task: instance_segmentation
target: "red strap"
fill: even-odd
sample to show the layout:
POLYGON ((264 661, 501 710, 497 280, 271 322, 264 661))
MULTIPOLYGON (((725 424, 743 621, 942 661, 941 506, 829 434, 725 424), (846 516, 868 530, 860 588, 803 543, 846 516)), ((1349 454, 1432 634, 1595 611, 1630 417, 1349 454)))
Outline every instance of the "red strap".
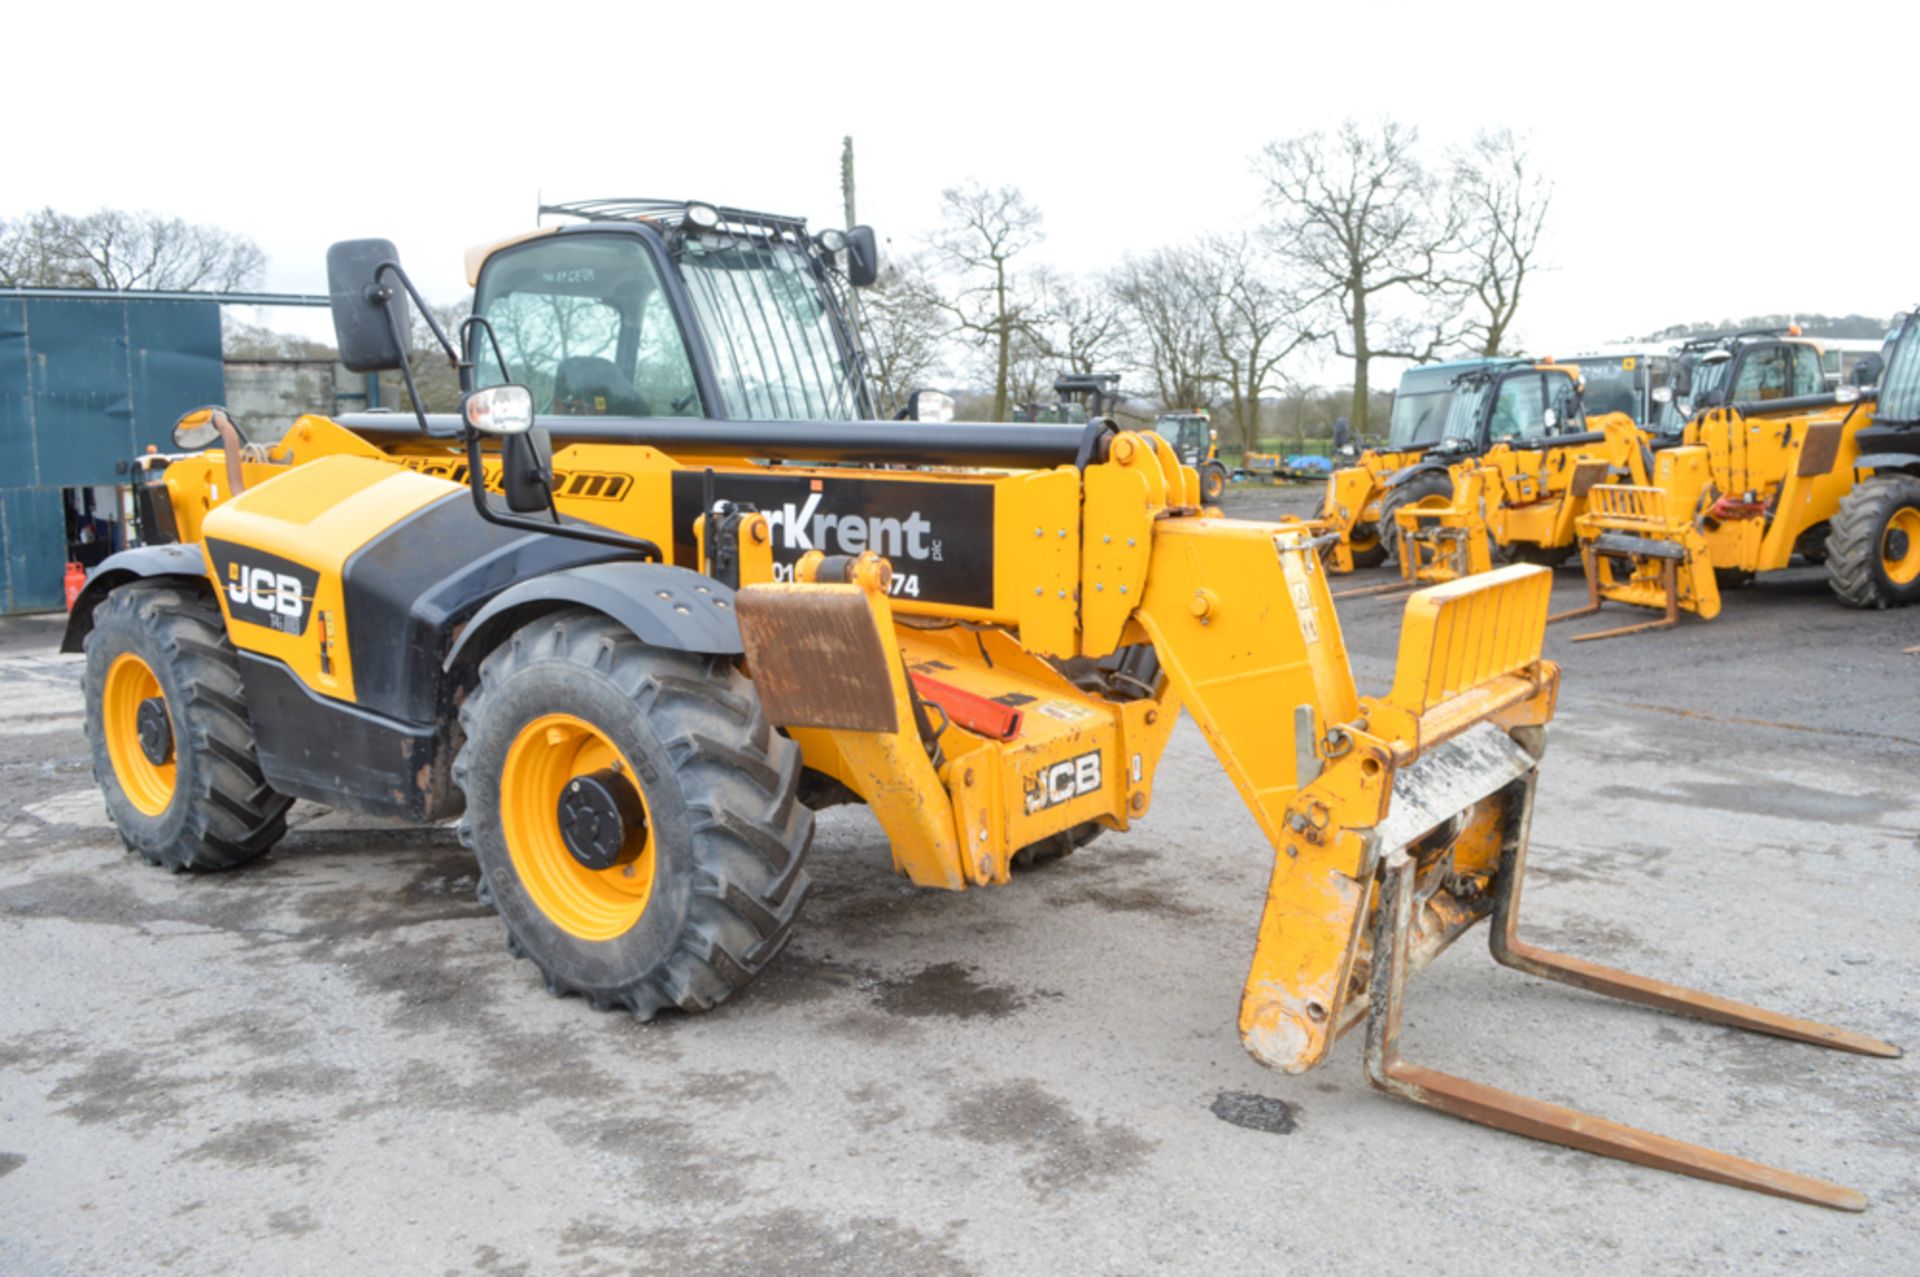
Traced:
POLYGON ((914 671, 909 672, 915 686, 922 698, 939 706, 953 724, 995 740, 1009 740, 1018 734, 1022 719, 1020 710, 914 671))

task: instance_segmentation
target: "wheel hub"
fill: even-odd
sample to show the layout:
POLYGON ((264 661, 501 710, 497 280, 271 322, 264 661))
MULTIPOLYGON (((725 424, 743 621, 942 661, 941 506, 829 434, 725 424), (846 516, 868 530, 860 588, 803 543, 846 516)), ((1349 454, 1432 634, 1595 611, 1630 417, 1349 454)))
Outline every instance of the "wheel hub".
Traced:
POLYGON ((556 816, 564 845, 579 865, 592 870, 605 870, 634 857, 645 844, 646 819, 644 806, 635 787, 619 770, 608 768, 570 780, 560 794, 556 816))
POLYGON ((155 696, 142 699, 136 711, 136 727, 140 748, 147 761, 157 767, 172 761, 174 753, 174 738, 164 698, 155 696))
POLYGON ((1896 525, 1889 527, 1885 536, 1883 546, 1884 557, 1891 562, 1898 563, 1905 561, 1910 549, 1910 538, 1904 529, 1896 525))

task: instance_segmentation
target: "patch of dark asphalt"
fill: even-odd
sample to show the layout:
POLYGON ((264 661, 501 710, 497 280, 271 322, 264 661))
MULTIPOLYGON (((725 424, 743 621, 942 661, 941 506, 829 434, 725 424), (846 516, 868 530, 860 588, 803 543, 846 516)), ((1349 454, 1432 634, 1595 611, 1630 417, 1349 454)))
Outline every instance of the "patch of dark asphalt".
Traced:
POLYGON ((557 1254, 576 1263, 569 1271, 587 1277, 632 1272, 637 1258, 643 1256, 646 1271, 693 1276, 750 1272, 809 1273, 909 1273, 919 1277, 965 1277, 974 1270, 952 1251, 963 1222, 951 1220, 937 1236, 895 1219, 869 1216, 831 1218, 790 1208, 762 1213, 715 1218, 697 1225, 656 1228, 631 1227, 600 1216, 575 1220, 562 1231, 557 1254))
POLYGON ((305 1148, 320 1137, 313 1123, 272 1119, 259 1119, 241 1122, 225 1128, 188 1151, 184 1156, 197 1161, 216 1161, 237 1169, 252 1170, 275 1167, 303 1167, 315 1164, 317 1158, 305 1148))
POLYGON ((1649 801, 1692 808, 1703 807, 1746 815, 1758 815, 1812 822, 1850 822, 1873 821, 1891 813, 1906 810, 1909 804, 1889 796, 1845 794, 1771 777, 1763 784, 1675 780, 1671 782, 1678 792, 1625 786, 1603 786, 1598 792, 1602 797, 1634 801, 1649 801))
MULTIPOLYGON (((553 1121, 551 1128, 584 1158, 603 1163, 610 1158, 626 1164, 615 1173, 644 1186, 649 1201, 706 1208, 739 1204, 748 1196, 743 1169, 766 1158, 763 1153, 730 1149, 716 1134, 713 1124, 690 1117, 661 1113, 637 1114, 625 1111, 585 1111, 553 1121)), ((550 1168, 561 1179, 571 1172, 565 1166, 550 1168)))
POLYGON ((78 1072, 60 1081, 47 1098, 62 1105, 58 1111, 83 1125, 108 1125, 141 1134, 181 1115, 187 1106, 172 1078, 160 1069, 147 1053, 115 1049, 90 1057, 78 1072))
POLYGON ((4 1177, 23 1166, 27 1160, 24 1155, 11 1153, 0 1153, 0 1179, 4 1177))
POLYGON ((1138 1170, 1156 1145, 1128 1127, 1102 1119, 1090 1123, 1072 1111, 1068 1104, 1029 1078, 974 1089, 950 1100, 944 1121, 934 1130, 981 1145, 1009 1149, 1024 1162, 1023 1179, 1036 1196, 1043 1199, 1100 1183, 1138 1170))
POLYGON ((1027 1006, 1029 996, 1011 987, 983 982, 974 970, 957 962, 933 964, 909 975, 884 979, 875 986, 875 1004, 886 1014, 914 1018, 929 1017, 1001 1019, 1027 1006))
POLYGON ((318 1231, 320 1225, 309 1208, 303 1205, 288 1209, 271 1211, 267 1217, 268 1228, 275 1234, 296 1238, 318 1231))
POLYGON ((1259 1132, 1284 1135, 1296 1130, 1298 1109, 1295 1105, 1276 1098, 1236 1091, 1219 1093, 1209 1107, 1215 1116, 1232 1125, 1259 1132))

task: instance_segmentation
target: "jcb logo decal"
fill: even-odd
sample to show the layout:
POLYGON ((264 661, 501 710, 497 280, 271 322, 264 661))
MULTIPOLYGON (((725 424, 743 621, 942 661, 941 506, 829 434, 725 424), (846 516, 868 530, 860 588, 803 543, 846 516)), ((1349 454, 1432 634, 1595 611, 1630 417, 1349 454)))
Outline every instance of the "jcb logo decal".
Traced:
POLYGON ((1023 783, 1025 812, 1031 814, 1073 799, 1098 792, 1102 786, 1101 755, 1096 750, 1053 764, 1026 778, 1023 783))
MULTIPOLYGON (((556 471, 554 475, 556 494, 560 499, 578 499, 620 501, 626 496, 632 485, 631 475, 608 472, 556 471)), ((464 484, 468 482, 468 467, 466 462, 448 458, 408 457, 399 460, 407 467, 426 474, 464 484)), ((498 494, 502 491, 499 464, 495 462, 486 465, 484 482, 488 491, 498 494)))
POLYGON ((296 635, 305 633, 319 576, 316 571, 268 553, 209 539, 207 546, 223 586, 229 612, 234 620, 296 635))

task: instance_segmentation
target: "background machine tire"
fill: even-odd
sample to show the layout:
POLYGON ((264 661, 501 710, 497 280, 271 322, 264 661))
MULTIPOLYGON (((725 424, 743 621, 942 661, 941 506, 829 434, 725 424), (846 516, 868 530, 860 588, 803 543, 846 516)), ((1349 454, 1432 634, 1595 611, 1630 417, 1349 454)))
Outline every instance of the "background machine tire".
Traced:
POLYGON ((468 802, 459 835, 480 864, 480 898, 501 913, 511 953, 532 960, 555 995, 581 994, 598 1010, 621 1005, 643 1020, 665 1007, 707 1011, 747 984, 784 948, 810 884, 803 867, 813 831, 813 814, 796 798, 802 759, 797 745, 771 728, 752 685, 728 658, 655 649, 597 612, 569 609, 527 624, 481 663, 480 685, 460 709, 465 739, 453 773, 468 802))
POLYGON ((177 871, 230 869, 261 857, 284 835, 291 799, 270 788, 260 771, 237 658, 216 605, 193 585, 140 581, 116 588, 97 606, 85 645, 85 728, 95 772, 110 815, 127 846, 149 862, 177 871))
POLYGON ((1862 608, 1886 608, 1920 603, 1920 477, 1892 474, 1862 480, 1843 498, 1828 536, 1826 565, 1832 590, 1845 605, 1862 608))
MULTIPOLYGON (((1453 497, 1452 480, 1446 471, 1427 470, 1415 475, 1390 490, 1382 499, 1378 531, 1381 549, 1381 562, 1397 561, 1399 534, 1396 512, 1401 508, 1430 496, 1453 497)), ((1360 557, 1356 554, 1356 564, 1360 563, 1360 557)))
POLYGON ((1209 504, 1217 503, 1223 496, 1227 486, 1228 477, 1225 468, 1216 461, 1207 461, 1202 464, 1199 470, 1200 487, 1202 499, 1209 504))

